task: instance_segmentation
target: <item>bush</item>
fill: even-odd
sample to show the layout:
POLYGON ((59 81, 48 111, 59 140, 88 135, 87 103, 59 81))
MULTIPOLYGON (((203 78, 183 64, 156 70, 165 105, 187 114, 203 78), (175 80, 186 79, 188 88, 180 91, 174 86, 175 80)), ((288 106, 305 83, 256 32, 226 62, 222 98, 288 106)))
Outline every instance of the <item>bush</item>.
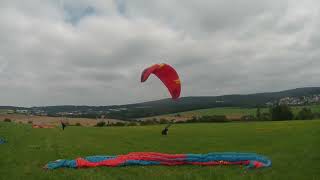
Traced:
POLYGON ((227 119, 225 115, 215 115, 211 116, 203 116, 196 118, 198 117, 193 116, 192 119, 187 120, 183 122, 178 122, 181 123, 190 123, 205 122, 227 122, 231 121, 227 119))
POLYGON ((312 113, 311 109, 307 108, 302 108, 304 109, 301 109, 296 117, 296 119, 303 120, 308 120, 306 119, 310 120, 314 118, 314 114, 312 113))
POLYGON ((107 121, 106 126, 111 126, 113 124, 109 121, 107 121))
POLYGON ((197 121, 202 122, 227 122, 228 120, 225 115, 214 115, 212 116, 201 116, 201 117, 197 119, 197 121))
POLYGON ((313 114, 313 118, 316 119, 320 119, 320 113, 316 113, 318 112, 314 113, 313 114))
POLYGON ((117 122, 112 125, 114 126, 125 126, 125 123, 119 122, 117 122))
POLYGON ((33 123, 30 119, 30 121, 28 121, 28 124, 32 124, 33 123))
POLYGON ((200 122, 198 118, 195 116, 193 116, 192 119, 190 119, 183 121, 179 121, 176 123, 191 123, 200 122))
POLYGON ((157 124, 157 122, 153 120, 147 120, 143 121, 139 124, 143 126, 144 125, 152 125, 157 124))
POLYGON ((174 123, 179 124, 186 123, 190 122, 191 119, 183 121, 177 121, 174 123))
POLYGON ((257 107, 256 117, 259 121, 261 118, 261 112, 260 107, 257 107))
POLYGON ((7 118, 6 119, 5 117, 4 122, 11 122, 11 119, 7 118))
MULTIPOLYGON (((256 120, 255 116, 251 115, 245 115, 241 117, 241 120, 246 121, 252 121, 256 120)), ((258 116, 261 117, 261 114, 258 116)))
POLYGON ((259 120, 266 121, 268 121, 272 119, 271 116, 271 114, 266 112, 264 114, 263 112, 260 116, 259 120))
POLYGON ((287 105, 277 105, 273 107, 270 110, 272 120, 277 120, 275 121, 282 120, 292 120, 293 118, 293 114, 289 106, 287 105))
POLYGON ((167 119, 161 118, 159 123, 162 124, 166 124, 170 122, 167 120, 167 119))
POLYGON ((135 122, 131 122, 126 125, 128 126, 135 126, 139 125, 135 122))
POLYGON ((79 122, 74 125, 76 126, 81 126, 81 122, 80 124, 79 122))
POLYGON ((103 121, 98 122, 95 126, 97 127, 101 127, 105 126, 106 123, 103 121))

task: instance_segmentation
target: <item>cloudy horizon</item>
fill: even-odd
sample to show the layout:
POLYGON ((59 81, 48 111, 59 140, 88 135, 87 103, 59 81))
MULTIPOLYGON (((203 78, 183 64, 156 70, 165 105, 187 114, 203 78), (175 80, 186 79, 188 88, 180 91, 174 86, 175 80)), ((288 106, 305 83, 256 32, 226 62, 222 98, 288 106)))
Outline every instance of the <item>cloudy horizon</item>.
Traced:
POLYGON ((161 1, 141 0, 132 1, 126 0, 108 0, 104 1, 92 0, 32 0, 28 1, 4 0, 0 2, 0 105, 27 106, 62 105, 108 105, 133 103, 168 98, 169 94, 159 80, 152 75, 146 83, 140 83, 140 75, 144 68, 156 63, 169 63, 179 72, 182 84, 181 96, 213 96, 229 94, 244 94, 277 91, 302 87, 319 86, 320 76, 320 33, 320 1, 312 0, 301 1, 295 0, 261 0, 227 1, 210 0, 200 2, 195 0, 186 1, 166 0, 161 1))

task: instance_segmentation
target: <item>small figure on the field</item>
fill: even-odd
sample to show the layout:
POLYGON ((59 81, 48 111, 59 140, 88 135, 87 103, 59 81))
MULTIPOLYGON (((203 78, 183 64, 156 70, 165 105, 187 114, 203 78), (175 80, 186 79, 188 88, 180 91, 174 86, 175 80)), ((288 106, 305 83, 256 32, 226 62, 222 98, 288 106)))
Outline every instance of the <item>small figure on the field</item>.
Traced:
POLYGON ((66 126, 66 125, 63 121, 59 121, 61 122, 62 129, 64 130, 66 126))
POLYGON ((167 135, 168 133, 168 128, 172 125, 170 124, 166 126, 162 131, 162 135, 167 135))

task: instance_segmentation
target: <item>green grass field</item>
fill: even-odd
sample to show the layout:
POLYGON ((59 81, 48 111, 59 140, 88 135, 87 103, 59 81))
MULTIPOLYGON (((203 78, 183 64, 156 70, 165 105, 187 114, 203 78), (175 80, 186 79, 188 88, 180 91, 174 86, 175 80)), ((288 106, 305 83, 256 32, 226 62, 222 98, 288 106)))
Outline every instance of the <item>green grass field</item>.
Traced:
MULTIPOLYGON (((249 108, 231 107, 223 107, 219 108, 215 108, 203 109, 198 110, 190 111, 180 113, 178 114, 190 116, 195 115, 202 115, 200 116, 211 115, 254 115, 255 117, 257 109, 255 108, 249 108)), ((320 113, 320 105, 312 105, 308 106, 292 106, 291 108, 294 114, 298 114, 298 113, 303 107, 310 108, 312 112, 316 112, 320 113)), ((265 112, 269 112, 269 109, 267 108, 261 108, 261 113, 265 112)))
MULTIPOLYGON (((191 111, 180 113, 178 114, 185 115, 199 115, 204 116, 209 115, 207 116, 214 115, 255 115, 256 113, 256 108, 249 108, 231 107, 222 107, 220 108, 200 109, 200 110, 191 111)), ((263 108, 262 107, 261 112, 267 112, 268 110, 267 108, 263 108)))
POLYGON ((240 123, 182 124, 172 126, 167 137, 161 136, 160 133, 162 126, 107 127, 102 128, 88 127, 68 127, 64 132, 60 129, 34 129, 26 125, 0 122, 0 137, 5 137, 9 143, 0 145, 0 179, 6 180, 21 179, 69 179, 187 179, 269 179, 292 179, 299 179, 313 180, 320 179, 320 119, 310 121, 296 121, 240 123), (128 153, 134 151, 154 151, 168 153, 197 153, 220 152, 255 152, 269 157, 273 163, 271 168, 248 171, 238 166, 213 166, 209 167, 191 166, 177 166, 173 167, 151 166, 119 167, 115 168, 101 167, 85 169, 59 169, 50 171, 41 169, 47 162, 58 159, 73 159, 80 156, 116 154, 128 153))
POLYGON ((12 110, 0 109, 0 114, 4 114, 13 113, 15 111, 12 110))

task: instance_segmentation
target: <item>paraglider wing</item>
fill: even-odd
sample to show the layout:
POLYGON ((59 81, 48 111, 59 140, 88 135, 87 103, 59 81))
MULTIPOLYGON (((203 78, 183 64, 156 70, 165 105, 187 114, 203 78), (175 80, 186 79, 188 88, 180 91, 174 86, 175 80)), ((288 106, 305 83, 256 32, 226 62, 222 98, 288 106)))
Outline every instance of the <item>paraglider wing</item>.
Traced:
POLYGON ((179 98, 181 90, 181 83, 178 75, 174 68, 167 64, 155 64, 150 67, 145 69, 142 73, 141 78, 141 82, 145 82, 151 74, 153 74, 157 76, 163 83, 166 86, 170 93, 172 97, 172 99, 176 99, 179 98))
POLYGON ((244 153, 216 152, 218 153, 213 152, 206 154, 169 154, 154 152, 131 152, 131 153, 119 155, 107 155, 91 156, 74 159, 72 160, 62 159, 50 162, 43 167, 46 169, 51 169, 49 170, 60 168, 85 168, 101 166, 112 167, 117 167, 138 165, 142 166, 161 165, 165 166, 182 165, 201 165, 205 166, 226 165, 243 165, 247 168, 251 168, 254 169, 271 167, 272 162, 269 158, 255 153, 244 153))

